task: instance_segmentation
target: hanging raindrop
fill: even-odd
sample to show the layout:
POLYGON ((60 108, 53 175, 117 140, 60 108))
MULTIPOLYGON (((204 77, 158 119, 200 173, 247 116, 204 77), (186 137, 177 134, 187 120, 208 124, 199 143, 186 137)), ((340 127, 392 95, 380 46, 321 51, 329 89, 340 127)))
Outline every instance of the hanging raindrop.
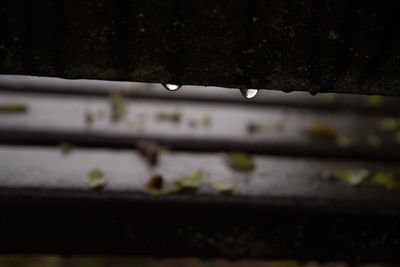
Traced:
POLYGON ((181 85, 169 84, 164 84, 163 82, 162 86, 163 84, 163 87, 170 91, 175 91, 181 88, 181 85))
POLYGON ((243 96, 248 99, 255 97, 257 93, 260 90, 256 89, 251 89, 241 88, 240 91, 243 96))

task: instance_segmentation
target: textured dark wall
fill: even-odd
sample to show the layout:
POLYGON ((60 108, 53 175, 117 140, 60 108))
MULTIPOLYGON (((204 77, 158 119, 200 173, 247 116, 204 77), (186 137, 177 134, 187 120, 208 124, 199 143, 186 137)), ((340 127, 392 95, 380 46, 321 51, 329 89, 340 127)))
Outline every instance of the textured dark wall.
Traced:
POLYGON ((105 0, 67 1, 45 0, 39 1, 9 0, 0 2, 0 74, 23 74, 72 78, 85 78, 199 85, 213 85, 227 87, 264 88, 287 91, 296 90, 307 90, 311 92, 343 92, 369 94, 400 95, 400 40, 398 12, 399 5, 397 0, 309 0, 299 1, 287 0, 221 1, 147 0, 117 1, 105 0))

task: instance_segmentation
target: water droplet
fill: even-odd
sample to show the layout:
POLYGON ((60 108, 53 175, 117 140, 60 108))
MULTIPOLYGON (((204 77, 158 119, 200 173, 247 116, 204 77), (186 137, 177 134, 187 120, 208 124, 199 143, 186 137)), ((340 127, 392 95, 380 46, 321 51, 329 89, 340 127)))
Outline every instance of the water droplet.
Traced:
POLYGON ((175 91, 181 88, 181 85, 167 84, 162 84, 167 90, 171 91, 175 91))
POLYGON ((241 88, 240 91, 243 96, 248 99, 255 97, 257 93, 260 90, 256 89, 251 89, 241 88))
POLYGON ((288 88, 284 88, 282 91, 285 93, 289 93, 293 92, 293 90, 288 88))
POLYGON ((318 92, 316 91, 309 91, 310 95, 314 96, 317 95, 318 92))

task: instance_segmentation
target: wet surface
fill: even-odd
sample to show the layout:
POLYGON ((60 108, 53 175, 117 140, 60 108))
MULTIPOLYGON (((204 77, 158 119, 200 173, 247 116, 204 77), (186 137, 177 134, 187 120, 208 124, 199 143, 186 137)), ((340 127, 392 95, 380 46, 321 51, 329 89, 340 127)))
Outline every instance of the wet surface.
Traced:
POLYGON ((0 114, 0 132, 14 131, 32 135, 32 140, 37 140, 40 145, 40 132, 46 132, 53 133, 51 137, 61 142, 71 140, 62 140, 61 133, 69 133, 75 135, 77 139, 85 140, 86 136, 99 134, 107 136, 111 145, 114 138, 116 143, 129 139, 151 138, 160 139, 167 143, 182 142, 179 146, 184 150, 186 142, 189 151, 191 146, 196 146, 189 140, 195 140, 199 145, 207 141, 216 143, 213 150, 224 150, 223 146, 218 146, 218 142, 227 143, 226 149, 240 143, 237 149, 246 150, 246 145, 251 153, 256 146, 265 147, 266 151, 280 150, 307 154, 318 155, 319 152, 306 152, 313 150, 319 150, 321 154, 331 154, 339 157, 346 154, 346 150, 353 150, 360 155, 364 154, 373 158, 385 157, 387 150, 391 155, 400 156, 397 148, 399 144, 392 134, 383 130, 381 124, 382 119, 391 115, 377 115, 367 114, 351 111, 334 111, 322 110, 317 113, 307 108, 285 108, 262 106, 219 105, 215 103, 193 103, 185 101, 138 100, 132 99, 127 100, 127 115, 117 122, 113 122, 110 117, 110 106, 107 99, 99 97, 89 97, 65 96, 61 98, 49 95, 0 93, 0 101, 18 100, 29 106, 29 111, 25 114, 0 114), (351 139, 354 145, 343 145, 332 143, 316 142, 305 133, 307 129, 315 123, 325 122, 331 125, 339 135, 351 139), (158 114, 171 114, 176 112, 180 118, 176 122, 160 120, 158 114), (268 129, 255 133, 249 132, 249 123, 255 123, 266 125, 268 129), (381 140, 381 147, 375 147, 367 142, 370 135, 378 135, 381 140), (93 118, 93 122, 88 124, 85 120, 85 113, 90 113, 93 118), (207 125, 202 124, 203 117, 208 117, 209 121, 207 125), (194 120, 195 125, 191 124, 194 120))
MULTIPOLYGON (((396 118, 397 110, 392 99, 367 98, 362 96, 319 97, 297 94, 258 94, 253 105, 245 102, 238 91, 209 88, 197 91, 195 87, 183 88, 176 92, 168 92, 160 86, 139 85, 138 97, 133 93, 125 98, 127 114, 119 120, 111 120, 112 114, 107 96, 110 90, 106 81, 97 92, 92 86, 84 92, 66 87, 57 93, 31 87, 0 91, 0 101, 15 100, 26 104, 27 112, 0 114, 0 207, 2 215, 0 222, 0 250, 7 253, 128 254, 162 256, 185 256, 241 258, 276 258, 332 260, 399 262, 399 229, 400 196, 397 188, 388 189, 381 185, 371 183, 371 177, 378 172, 390 172, 396 181, 400 175, 398 140, 393 132, 382 128, 382 118, 396 118), (144 189, 152 174, 162 174, 165 187, 172 186, 176 179, 192 174, 201 167, 203 175, 198 190, 154 196, 144 189), (227 164, 224 152, 237 150, 250 153, 256 168, 246 171, 237 171, 227 164), (344 142, 332 142, 332 138, 317 141, 305 132, 310 126, 321 122, 345 138, 344 142), (136 149, 136 143, 143 140, 156 141, 163 146, 159 152, 157 164, 151 165, 136 149), (339 179, 329 179, 329 172, 337 170, 361 170, 367 173, 366 179, 356 186, 339 179), (108 181, 103 189, 92 189, 86 182, 87 174, 98 167, 108 181), (211 181, 235 186, 231 194, 222 194, 209 185, 211 181), (261 124, 262 131, 249 130, 249 122, 261 124)), ((126 94, 132 85, 125 84, 118 89, 126 94)))
POLYGON ((213 196, 220 194, 207 183, 213 181, 235 185, 232 196, 255 198, 262 203, 262 199, 285 199, 289 201, 314 199, 322 205, 347 204, 351 206, 358 202, 362 208, 366 210, 375 208, 379 205, 391 205, 384 208, 395 214, 399 209, 398 203, 400 196, 396 190, 390 191, 382 187, 367 183, 357 186, 352 186, 342 181, 329 179, 327 173, 339 169, 366 169, 372 174, 379 171, 389 171, 400 174, 400 166, 391 163, 336 160, 325 160, 260 156, 254 156, 255 170, 248 172, 235 171, 226 164, 223 154, 163 152, 159 154, 159 163, 154 167, 149 166, 137 152, 128 150, 122 151, 113 151, 101 149, 76 149, 66 155, 61 153, 59 149, 33 147, 29 148, 2 146, 0 150, 0 167, 1 171, 0 188, 23 188, 45 190, 81 190, 88 191, 93 190, 84 182, 88 172, 95 168, 99 168, 104 173, 107 180, 107 185, 103 191, 118 194, 117 192, 146 194, 144 188, 153 173, 159 173, 163 176, 166 187, 173 185, 175 180, 181 177, 192 173, 198 169, 202 169, 204 174, 203 181, 197 192, 188 195, 213 196))

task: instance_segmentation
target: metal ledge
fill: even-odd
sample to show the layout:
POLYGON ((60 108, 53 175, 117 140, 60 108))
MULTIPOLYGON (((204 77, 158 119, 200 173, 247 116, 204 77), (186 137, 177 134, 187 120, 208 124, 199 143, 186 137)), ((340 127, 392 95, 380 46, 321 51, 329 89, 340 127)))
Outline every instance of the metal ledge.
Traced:
POLYGON ((288 0, 222 1, 120 1, 112 2, 104 0, 74 1, 45 0, 33 3, 27 0, 14 1, 1 1, 0 6, 0 73, 61 77, 73 79, 82 78, 229 87, 236 88, 258 88, 288 91, 299 90, 316 92, 338 92, 364 94, 400 95, 400 38, 397 14, 399 2, 395 0, 383 1, 342 0, 338 1, 292 1, 288 0))

